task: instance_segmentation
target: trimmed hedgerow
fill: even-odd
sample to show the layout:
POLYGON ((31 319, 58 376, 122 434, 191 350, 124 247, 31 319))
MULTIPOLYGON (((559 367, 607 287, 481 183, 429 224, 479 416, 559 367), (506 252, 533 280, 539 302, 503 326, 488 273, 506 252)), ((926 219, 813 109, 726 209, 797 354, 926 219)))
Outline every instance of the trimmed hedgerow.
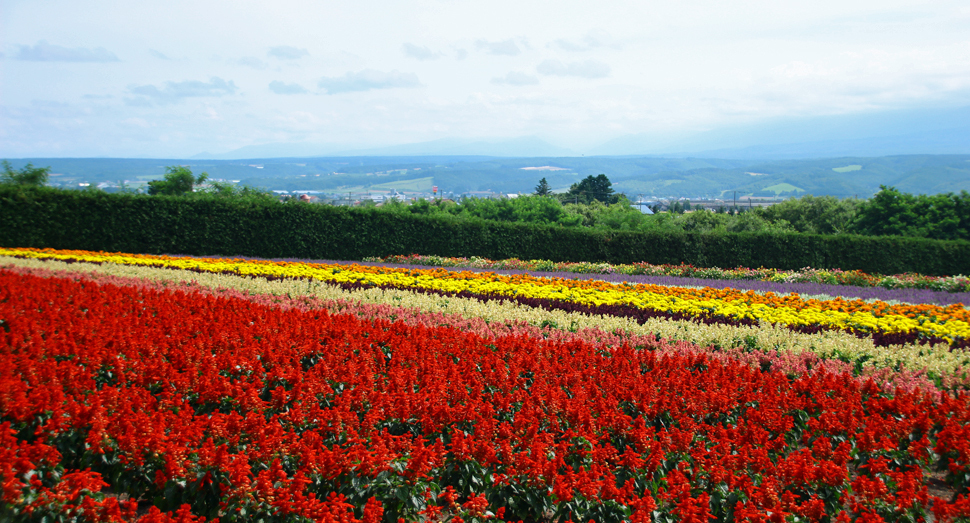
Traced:
POLYGON ((792 270, 804 267, 853 269, 886 274, 913 272, 934 275, 970 274, 970 242, 933 240, 907 237, 841 235, 816 235, 793 233, 716 233, 596 231, 582 228, 402 215, 374 209, 349 208, 260 200, 195 196, 191 198, 0 186, 0 245, 10 246, 148 253, 166 253, 353 260, 395 254, 422 254, 573 261, 684 263, 702 267, 760 266, 792 270))

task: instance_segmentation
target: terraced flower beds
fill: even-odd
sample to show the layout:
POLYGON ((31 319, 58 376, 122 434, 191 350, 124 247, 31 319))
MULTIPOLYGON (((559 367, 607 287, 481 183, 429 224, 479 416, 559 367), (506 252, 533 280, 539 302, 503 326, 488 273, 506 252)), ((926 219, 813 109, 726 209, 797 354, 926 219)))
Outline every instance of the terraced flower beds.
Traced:
POLYGON ((682 289, 449 271, 55 251, 4 249, 0 251, 0 471, 3 481, 3 516, 19 520, 184 521, 218 518, 222 521, 676 521, 965 520, 970 517, 970 411, 963 307, 824 300, 710 289, 682 289), (774 321, 764 309, 788 308, 796 321, 774 321), (651 316, 617 314, 611 307, 657 312, 651 316), (809 317, 844 318, 841 324, 805 323, 809 317))

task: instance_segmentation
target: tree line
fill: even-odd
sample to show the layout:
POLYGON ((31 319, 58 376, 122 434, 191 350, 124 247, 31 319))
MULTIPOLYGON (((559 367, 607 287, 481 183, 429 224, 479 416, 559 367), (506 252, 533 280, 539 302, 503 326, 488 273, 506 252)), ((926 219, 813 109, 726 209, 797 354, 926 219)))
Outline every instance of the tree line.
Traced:
MULTIPOLYGON (((148 182, 148 194, 188 197, 193 196, 255 199, 267 201, 277 199, 272 192, 258 188, 208 180, 208 174, 204 172, 197 176, 186 166, 167 166, 163 179, 148 182)), ((14 169, 8 160, 0 162, 4 170, 0 174, 0 184, 19 186, 43 186, 49 181, 51 167, 36 167, 29 163, 21 169, 14 169)))
POLYGON ((624 195, 614 193, 606 176, 588 177, 565 193, 553 194, 542 178, 533 194, 510 199, 466 199, 459 204, 445 200, 419 201, 410 205, 392 201, 381 208, 388 212, 439 216, 455 219, 474 219, 545 224, 569 227, 584 227, 602 230, 712 232, 754 232, 758 233, 789 232, 831 235, 847 234, 903 236, 947 240, 970 240, 970 192, 927 195, 902 193, 893 187, 883 186, 877 194, 866 200, 807 195, 764 208, 708 210, 691 208, 689 202, 674 202, 664 213, 657 206, 653 215, 642 214, 624 195))
MULTIPOLYGON (((589 176, 562 193, 553 193, 545 177, 540 180, 533 194, 507 199, 466 198, 460 204, 450 200, 420 200, 409 204, 392 199, 379 208, 380 212, 432 216, 452 220, 481 220, 538 224, 612 231, 755 232, 759 233, 792 232, 831 235, 848 234, 900 236, 948 240, 970 240, 970 192, 927 195, 902 193, 893 187, 881 186, 880 191, 868 200, 840 199, 830 196, 804 196, 763 208, 722 212, 700 209, 691 211, 689 202, 675 202, 667 211, 645 216, 624 195, 615 193, 607 175, 589 176)), ((207 197, 275 201, 275 195, 262 189, 209 181, 206 173, 196 176, 186 166, 167 167, 164 179, 149 182, 148 194, 188 197, 207 197)), ((50 170, 29 165, 17 170, 4 160, 0 183, 9 185, 40 186, 47 182, 50 170)))

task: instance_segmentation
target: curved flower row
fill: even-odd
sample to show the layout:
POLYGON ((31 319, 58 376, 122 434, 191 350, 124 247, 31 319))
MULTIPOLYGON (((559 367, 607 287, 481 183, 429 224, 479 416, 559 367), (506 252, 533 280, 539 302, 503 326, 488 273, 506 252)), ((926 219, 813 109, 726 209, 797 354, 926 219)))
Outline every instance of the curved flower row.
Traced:
POLYGON ((106 263, 72 263, 26 258, 1 257, 0 266, 47 275, 53 270, 64 276, 101 279, 122 277, 129 286, 133 280, 166 288, 174 284, 190 290, 209 289, 272 304, 285 300, 324 300, 320 302, 298 301, 300 308, 309 305, 371 317, 360 308, 366 304, 380 306, 376 317, 393 321, 415 317, 416 312, 433 314, 415 321, 424 325, 449 325, 490 337, 522 332, 522 325, 532 326, 529 335, 541 338, 555 338, 580 332, 583 340, 650 348, 657 338, 688 342, 715 354, 726 354, 755 365, 783 369, 789 374, 798 375, 808 369, 834 365, 840 370, 875 379, 889 390, 896 387, 953 390, 970 388, 970 352, 951 350, 947 344, 908 343, 876 345, 872 337, 860 337, 840 331, 824 330, 814 333, 803 333, 770 324, 752 325, 710 324, 685 320, 651 318, 641 322, 633 318, 545 309, 511 301, 442 296, 400 289, 374 288, 348 288, 320 282, 291 279, 272 280, 217 273, 106 263))
POLYGON ((40 258, 69 259, 96 262, 109 262, 239 274, 245 276, 263 276, 312 279, 343 284, 354 283, 391 287, 425 289, 445 292, 511 296, 564 301, 593 306, 608 305, 629 305, 637 308, 697 317, 722 317, 792 326, 815 326, 869 333, 915 333, 927 338, 941 338, 951 343, 961 343, 970 339, 970 311, 959 304, 944 307, 925 304, 894 304, 837 298, 832 300, 805 300, 795 295, 783 296, 726 289, 668 287, 644 284, 617 284, 594 280, 579 280, 430 269, 403 269, 349 265, 210 258, 199 258, 25 249, 0 249, 0 254, 40 258))
POLYGON ((104 263, 94 264, 0 257, 0 266, 26 274, 88 279, 119 285, 182 289, 252 300, 266 304, 305 309, 318 307, 368 318, 431 326, 449 326, 490 338, 521 333, 538 339, 574 340, 617 346, 625 343, 638 348, 683 353, 703 352, 715 358, 727 357, 763 368, 779 369, 793 376, 824 367, 834 372, 855 374, 860 379, 873 378, 886 389, 962 390, 970 388, 970 352, 950 350, 950 346, 912 343, 878 346, 868 337, 861 338, 841 331, 802 333, 771 325, 704 324, 686 320, 652 318, 642 324, 630 318, 543 309, 511 301, 484 301, 472 298, 448 297, 397 289, 351 288, 292 279, 272 280, 232 275, 104 263))
POLYGON ((142 520, 303 521, 347 522, 476 520, 631 521, 920 521, 932 513, 940 523, 970 517, 970 396, 884 390, 822 369, 796 376, 699 354, 670 353, 516 335, 486 338, 451 328, 418 326, 294 308, 267 307, 251 300, 0 272, 0 478, 3 482, 2 513, 13 518, 125 521, 145 502, 154 505, 142 520), (929 493, 928 469, 947 469, 948 500, 929 493), (113 504, 97 491, 106 486, 134 501, 113 504))
POLYGON ((822 269, 804 268, 795 272, 764 267, 755 269, 742 267, 725 269, 715 267, 705 268, 684 264, 676 265, 664 264, 656 265, 643 262, 628 264, 612 264, 604 262, 554 262, 546 260, 521 260, 517 259, 495 260, 478 257, 448 257, 412 254, 395 256, 367 258, 366 261, 408 264, 500 270, 520 270, 579 273, 586 274, 618 274, 686 277, 725 280, 754 280, 791 283, 799 282, 870 287, 928 289, 949 292, 970 292, 970 278, 962 275, 939 277, 911 273, 892 275, 875 275, 856 270, 822 269))

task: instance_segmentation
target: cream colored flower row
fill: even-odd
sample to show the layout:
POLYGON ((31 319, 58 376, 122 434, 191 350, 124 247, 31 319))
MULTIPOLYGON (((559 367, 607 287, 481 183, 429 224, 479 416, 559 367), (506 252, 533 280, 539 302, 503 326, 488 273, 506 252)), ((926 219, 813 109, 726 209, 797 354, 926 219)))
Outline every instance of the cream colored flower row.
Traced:
POLYGON ((625 332, 636 335, 656 334, 664 338, 688 341, 699 345, 725 348, 746 347, 757 350, 796 354, 810 352, 824 358, 834 358, 854 362, 862 360, 862 368, 923 370, 946 381, 964 382, 970 367, 970 353, 963 351, 950 351, 947 345, 917 345, 913 344, 878 347, 869 339, 837 331, 826 331, 816 334, 803 334, 764 322, 758 326, 705 325, 687 321, 652 319, 641 325, 627 318, 543 310, 511 302, 482 302, 472 299, 431 295, 402 290, 373 288, 350 291, 315 280, 287 280, 269 281, 259 278, 112 263, 98 265, 0 256, 0 267, 8 266, 79 272, 95 272, 107 275, 138 278, 160 283, 189 282, 215 289, 233 289, 244 293, 292 297, 310 296, 332 301, 343 300, 364 303, 388 304, 422 311, 458 314, 466 318, 481 318, 489 322, 525 322, 534 326, 550 325, 569 330, 596 328, 606 332, 625 332))
POLYGON ((902 332, 918 331, 928 336, 936 336, 952 341, 958 338, 970 338, 970 323, 952 318, 940 321, 935 317, 911 318, 896 314, 879 315, 862 311, 846 311, 808 306, 796 308, 779 304, 749 303, 743 300, 695 299, 649 291, 648 286, 601 283, 598 287, 583 286, 557 279, 502 281, 484 276, 456 273, 454 277, 443 278, 428 271, 391 269, 375 271, 352 265, 328 265, 231 259, 163 257, 109 253, 88 253, 81 251, 54 251, 40 252, 16 249, 0 249, 0 254, 14 254, 42 258, 54 258, 151 266, 164 265, 168 267, 216 272, 230 272, 246 276, 268 276, 314 279, 336 283, 359 283, 406 288, 419 288, 456 293, 464 291, 480 294, 494 294, 569 301, 585 305, 631 305, 639 308, 692 315, 710 314, 782 325, 819 325, 837 328, 855 328, 863 331, 902 332))

